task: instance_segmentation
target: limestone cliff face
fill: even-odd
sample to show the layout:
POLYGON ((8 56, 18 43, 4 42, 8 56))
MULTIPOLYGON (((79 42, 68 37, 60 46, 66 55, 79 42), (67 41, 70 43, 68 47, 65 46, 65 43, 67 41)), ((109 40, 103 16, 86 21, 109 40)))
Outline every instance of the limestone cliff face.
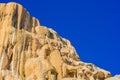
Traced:
POLYGON ((0 80, 104 80, 109 77, 111 76, 110 72, 104 70, 97 67, 90 63, 85 63, 81 61, 74 48, 69 41, 61 37, 53 30, 44 26, 41 26, 39 22, 36 18, 30 16, 30 14, 20 5, 16 3, 11 2, 11 3, 4 4, 0 4, 0 80))

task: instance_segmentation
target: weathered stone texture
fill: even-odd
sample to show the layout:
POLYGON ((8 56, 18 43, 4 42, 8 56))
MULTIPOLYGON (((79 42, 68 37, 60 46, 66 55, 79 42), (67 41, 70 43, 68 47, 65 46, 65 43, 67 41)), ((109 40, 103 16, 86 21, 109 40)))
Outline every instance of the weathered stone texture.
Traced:
POLYGON ((111 76, 109 72, 101 69, 89 63, 85 63, 81 61, 74 48, 69 41, 61 37, 53 30, 44 26, 41 26, 39 21, 35 18, 30 16, 30 14, 20 5, 16 3, 11 2, 11 3, 4 4, 0 4, 0 80, 104 80, 109 77, 111 76))

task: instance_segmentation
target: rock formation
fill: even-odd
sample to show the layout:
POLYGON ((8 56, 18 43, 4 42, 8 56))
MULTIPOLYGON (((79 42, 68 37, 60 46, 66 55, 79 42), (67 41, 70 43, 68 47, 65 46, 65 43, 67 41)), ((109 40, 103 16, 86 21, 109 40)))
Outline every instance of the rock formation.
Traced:
POLYGON ((116 76, 105 79, 106 80, 120 80, 120 75, 116 75, 116 76))
POLYGON ((111 77, 111 73, 102 69, 101 69, 90 63, 85 63, 81 61, 74 48, 69 41, 61 37, 53 30, 44 26, 41 26, 39 21, 35 18, 30 16, 30 14, 19 4, 11 2, 12 3, 3 4, 5 3, 0 4, 0 80, 104 80, 107 78, 111 77))

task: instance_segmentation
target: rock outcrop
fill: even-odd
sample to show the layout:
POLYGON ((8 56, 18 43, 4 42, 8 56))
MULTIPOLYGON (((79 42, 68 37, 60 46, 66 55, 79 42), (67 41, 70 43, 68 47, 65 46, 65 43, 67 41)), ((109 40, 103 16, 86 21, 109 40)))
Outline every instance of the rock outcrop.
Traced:
POLYGON ((120 75, 116 75, 116 76, 105 79, 107 80, 120 80, 120 75))
POLYGON ((11 2, 6 4, 1 3, 0 6, 0 80, 105 80, 105 79, 110 77, 111 76, 110 72, 101 69, 90 63, 85 63, 81 61, 74 48, 69 41, 61 37, 53 30, 44 26, 41 26, 39 21, 35 18, 30 16, 30 14, 19 4, 11 2))

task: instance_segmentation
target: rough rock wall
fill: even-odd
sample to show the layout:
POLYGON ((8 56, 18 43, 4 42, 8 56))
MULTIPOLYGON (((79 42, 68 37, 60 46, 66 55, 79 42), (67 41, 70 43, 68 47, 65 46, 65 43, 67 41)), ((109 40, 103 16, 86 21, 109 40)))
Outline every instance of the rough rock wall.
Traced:
POLYGON ((104 70, 97 67, 90 63, 85 63, 81 61, 74 48, 69 41, 61 37, 53 30, 44 26, 41 26, 39 22, 36 18, 30 16, 30 14, 20 5, 16 3, 11 2, 11 3, 4 4, 0 4, 0 80, 104 80, 109 77, 111 76, 110 72, 104 70))

